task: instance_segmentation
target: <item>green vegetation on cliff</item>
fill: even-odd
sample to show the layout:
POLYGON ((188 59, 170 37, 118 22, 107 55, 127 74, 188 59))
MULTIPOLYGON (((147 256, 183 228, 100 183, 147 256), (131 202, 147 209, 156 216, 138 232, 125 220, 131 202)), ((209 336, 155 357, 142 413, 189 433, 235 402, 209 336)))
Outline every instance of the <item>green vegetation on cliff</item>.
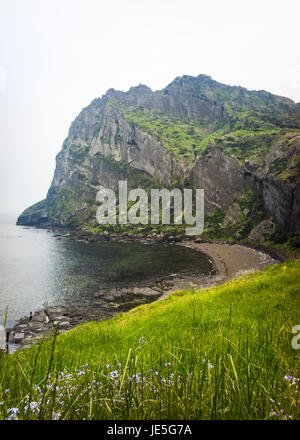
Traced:
POLYGON ((177 118, 171 115, 167 115, 163 113, 141 107, 132 110, 122 109, 121 112, 126 121, 141 128, 146 132, 152 135, 176 158, 180 160, 183 159, 189 162, 194 160, 201 152, 203 148, 202 144, 203 134, 207 134, 208 131, 207 126, 208 124, 206 120, 194 122, 177 118))
POLYGON ((253 419, 300 419, 299 397, 300 351, 292 347, 292 329, 300 321, 300 261, 296 260, 284 264, 271 266, 261 272, 244 276, 220 286, 204 290, 177 291, 164 300, 136 308, 107 321, 86 324, 37 346, 0 358, 0 418, 39 419, 253 419))
POLYGON ((227 215, 221 209, 216 209, 206 217, 205 225, 204 236, 211 239, 228 240, 234 240, 232 241, 241 240, 247 238, 252 229, 260 223, 265 217, 263 210, 263 204, 261 199, 257 193, 249 189, 243 196, 233 201, 232 208, 227 211, 227 215))
MULTIPOLYGON (((300 163, 297 153, 293 158, 292 165, 288 164, 288 155, 290 151, 288 140, 299 134, 299 128, 295 128, 293 123, 293 128, 283 129, 280 123, 280 117, 287 117, 286 113, 280 113, 273 119, 265 116, 272 110, 267 106, 263 107, 263 99, 256 97, 260 105, 251 108, 252 102, 249 95, 250 102, 243 106, 225 103, 223 117, 210 124, 209 119, 199 118, 195 119, 179 118, 166 113, 156 111, 140 106, 133 108, 125 108, 112 98, 109 102, 114 108, 118 109, 126 121, 140 128, 156 138, 171 155, 179 161, 184 160, 186 165, 190 165, 197 160, 210 144, 214 144, 222 151, 236 158, 242 166, 252 166, 257 170, 266 168, 266 156, 275 145, 280 153, 268 166, 268 173, 277 176, 281 179, 292 182, 299 177, 300 163)), ((218 99, 218 94, 214 97, 218 99)))
MULTIPOLYGON (((298 198, 300 171, 300 130, 299 107, 289 99, 273 95, 264 91, 249 91, 245 88, 226 86, 205 75, 194 77, 185 75, 177 78, 163 90, 154 92, 142 85, 132 88, 126 93, 111 89, 101 98, 95 100, 82 111, 72 124, 62 150, 57 157, 57 165, 54 178, 46 200, 21 214, 18 224, 25 224, 78 227, 94 228, 96 205, 92 200, 101 186, 116 189, 118 180, 127 179, 129 188, 138 187, 146 189, 163 187, 194 188, 194 182, 200 182, 204 189, 208 206, 220 206, 225 212, 233 201, 227 196, 230 191, 241 195, 244 188, 255 188, 263 196, 263 207, 240 215, 240 223, 214 224, 214 218, 208 218, 208 233, 210 237, 244 239, 267 211, 285 229, 300 233, 293 220, 299 215, 298 198), (222 169, 223 183, 217 178, 218 168, 222 169), (270 202, 273 197, 278 198, 276 203, 270 202), (200 169, 204 177, 197 175, 200 169)), ((140 225, 137 227, 107 227, 108 233, 133 232, 150 233, 153 228, 140 225)), ((164 226, 155 227, 155 232, 182 234, 182 228, 170 225, 169 229, 164 226)))

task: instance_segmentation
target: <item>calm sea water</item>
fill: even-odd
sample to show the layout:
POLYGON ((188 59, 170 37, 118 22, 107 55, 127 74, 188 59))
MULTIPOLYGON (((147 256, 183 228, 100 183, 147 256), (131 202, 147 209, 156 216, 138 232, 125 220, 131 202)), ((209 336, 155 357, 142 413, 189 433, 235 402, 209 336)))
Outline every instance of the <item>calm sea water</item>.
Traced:
POLYGON ((3 324, 5 309, 8 305, 8 316, 7 327, 11 326, 20 318, 41 308, 43 303, 47 300, 56 303, 68 301, 80 300, 96 293, 100 289, 117 285, 126 286, 179 272, 196 271, 207 274, 211 268, 209 260, 205 255, 188 248, 177 246, 170 247, 159 244, 145 245, 138 243, 87 243, 74 241, 67 237, 60 237, 54 232, 32 228, 27 228, 15 225, 16 217, 0 215, 0 324, 3 324))

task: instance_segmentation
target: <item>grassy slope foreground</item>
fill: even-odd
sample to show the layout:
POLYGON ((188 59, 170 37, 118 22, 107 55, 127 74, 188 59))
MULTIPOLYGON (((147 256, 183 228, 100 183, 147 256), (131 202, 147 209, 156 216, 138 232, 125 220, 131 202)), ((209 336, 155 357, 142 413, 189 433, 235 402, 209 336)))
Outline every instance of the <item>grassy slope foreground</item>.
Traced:
POLYGON ((300 260, 296 260, 270 267, 259 273, 251 274, 205 291, 177 291, 165 300, 139 307, 105 322, 94 322, 80 326, 73 330, 29 349, 21 351, 11 356, 2 356, 0 367, 0 414, 2 418, 55 419, 123 419, 300 419, 299 370, 300 351, 292 348, 292 327, 300 323, 300 260))

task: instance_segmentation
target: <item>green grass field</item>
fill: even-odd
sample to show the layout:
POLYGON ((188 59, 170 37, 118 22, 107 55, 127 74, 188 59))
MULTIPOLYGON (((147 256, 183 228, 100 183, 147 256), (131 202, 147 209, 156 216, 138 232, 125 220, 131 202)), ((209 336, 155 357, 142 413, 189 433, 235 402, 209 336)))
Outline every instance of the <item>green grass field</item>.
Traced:
POLYGON ((0 361, 0 417, 14 419, 300 419, 299 370, 300 350, 292 348, 292 328, 300 323, 300 260, 294 260, 287 263, 272 266, 259 273, 247 275, 223 285, 205 290, 176 291, 165 300, 138 307, 107 321, 88 323, 66 333, 45 341, 38 346, 22 350, 10 356, 2 355, 0 361))

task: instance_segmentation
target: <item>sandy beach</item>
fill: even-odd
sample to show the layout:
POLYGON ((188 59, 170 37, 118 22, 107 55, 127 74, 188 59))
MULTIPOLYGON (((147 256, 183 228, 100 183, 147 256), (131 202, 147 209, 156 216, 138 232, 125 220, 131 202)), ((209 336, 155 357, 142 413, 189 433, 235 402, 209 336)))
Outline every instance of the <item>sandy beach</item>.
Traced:
POLYGON ((230 244, 223 242, 214 243, 208 242, 198 243, 190 241, 184 241, 176 245, 189 247, 207 254, 214 265, 216 269, 216 273, 210 277, 199 278, 193 277, 186 278, 182 280, 174 278, 174 285, 172 289, 163 293, 159 300, 166 298, 172 291, 186 288, 190 286, 197 288, 207 288, 217 284, 221 284, 229 280, 247 273, 260 270, 264 267, 269 266, 280 261, 265 252, 245 246, 237 244, 230 244))
POLYGON ((237 244, 219 243, 198 243, 184 242, 179 245, 187 246, 202 251, 212 258, 217 268, 220 275, 226 279, 231 279, 245 272, 259 270, 277 262, 277 260, 266 253, 249 247, 237 244))

